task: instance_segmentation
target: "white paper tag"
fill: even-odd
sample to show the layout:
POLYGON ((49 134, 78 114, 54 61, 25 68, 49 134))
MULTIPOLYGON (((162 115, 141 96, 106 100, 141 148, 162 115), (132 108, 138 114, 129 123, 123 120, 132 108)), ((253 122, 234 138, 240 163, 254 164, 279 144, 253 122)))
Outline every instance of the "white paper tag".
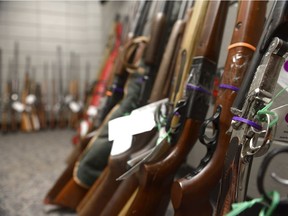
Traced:
POLYGON ((129 116, 125 116, 114 119, 108 122, 108 140, 110 141, 114 140, 118 138, 120 138, 124 135, 132 135, 130 129, 130 114, 129 116))
POLYGON ((96 106, 91 106, 91 104, 88 108, 86 113, 88 114, 86 115, 92 116, 96 116, 98 112, 98 111, 96 106))
POLYGON ((83 137, 87 134, 89 129, 89 125, 87 121, 85 120, 84 120, 80 122, 80 136, 83 137))
POLYGON ((78 103, 74 101, 71 101, 69 104, 69 108, 70 108, 72 112, 77 113, 81 110, 81 105, 78 103))
POLYGON ((29 94, 26 98, 25 102, 30 105, 34 104, 36 101, 36 96, 32 94, 29 94))
POLYGON ((115 139, 112 146, 111 153, 110 153, 113 157, 113 155, 117 155, 122 153, 128 150, 131 146, 132 140, 132 136, 126 135, 122 135, 122 137, 115 139))
POLYGON ((26 109, 25 108, 24 104, 23 104, 20 102, 16 101, 12 103, 12 108, 16 111, 21 113, 22 112, 26 109))
POLYGON ((277 124, 276 130, 274 135, 274 139, 276 140, 283 141, 288 141, 288 104, 281 106, 272 110, 273 112, 277 113, 277 114, 279 118, 277 124))
MULTIPOLYGON (((140 108, 133 110, 129 116, 125 116, 111 120, 108 124, 108 137, 109 141, 115 140, 114 141, 112 148, 116 148, 113 154, 114 156, 116 151, 118 155, 119 154, 124 152, 131 147, 132 141, 132 136, 138 134, 152 130, 156 125, 154 117, 154 113, 156 109, 159 105, 164 103, 168 101, 168 99, 164 99, 153 103, 149 104, 140 108), (118 144, 120 146, 113 147, 118 144)), ((111 153, 112 156, 112 150, 111 153)))

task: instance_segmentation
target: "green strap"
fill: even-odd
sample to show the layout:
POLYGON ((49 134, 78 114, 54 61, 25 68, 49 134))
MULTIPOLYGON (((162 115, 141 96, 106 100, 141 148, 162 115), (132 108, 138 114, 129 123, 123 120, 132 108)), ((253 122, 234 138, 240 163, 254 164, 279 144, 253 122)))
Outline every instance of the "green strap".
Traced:
MULTIPOLYGON (((257 203, 263 203, 264 199, 263 197, 261 198, 256 198, 250 201, 240 202, 242 203, 236 203, 232 204, 232 210, 225 216, 237 216, 242 212, 249 208, 250 208, 257 203)), ((280 195, 277 191, 273 191, 269 193, 268 192, 268 196, 272 197, 272 201, 269 207, 268 206, 268 210, 266 206, 262 208, 259 214, 259 216, 271 216, 274 211, 278 205, 280 201, 280 195), (267 212, 266 210, 267 209, 267 212)))
POLYGON ((261 122, 265 122, 267 121, 266 116, 266 114, 273 116, 273 120, 270 122, 269 127, 273 127, 278 121, 279 117, 278 117, 277 113, 270 111, 269 109, 272 105, 276 98, 277 99, 288 87, 288 86, 284 88, 276 94, 274 98, 272 99, 270 103, 269 103, 263 108, 257 112, 257 119, 261 121, 261 122))
POLYGON ((231 211, 227 214, 225 215, 228 216, 237 216, 242 212, 247 209, 252 207, 254 204, 262 202, 265 199, 263 198, 257 198, 250 201, 247 201, 239 203, 233 203, 232 206, 232 211, 231 211))
POLYGON ((271 216, 275 210, 278 205, 280 201, 280 196, 279 192, 275 191, 273 191, 269 193, 268 196, 272 197, 272 201, 269 207, 268 208, 268 209, 265 207, 262 208, 259 214, 259 216, 271 216), (265 212, 266 208, 267 210, 265 214, 265 212))

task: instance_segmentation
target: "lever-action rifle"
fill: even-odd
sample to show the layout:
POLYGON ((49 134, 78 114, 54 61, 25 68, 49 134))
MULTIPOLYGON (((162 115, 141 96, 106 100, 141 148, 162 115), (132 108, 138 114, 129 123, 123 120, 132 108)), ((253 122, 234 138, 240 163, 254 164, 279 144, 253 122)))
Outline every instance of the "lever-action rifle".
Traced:
POLYGON ((192 173, 174 182, 171 193, 171 198, 175 213, 175 215, 212 215, 212 207, 209 201, 211 192, 216 186, 220 179, 223 166, 224 160, 230 137, 225 133, 229 128, 232 117, 230 109, 244 76, 260 36, 264 24, 266 7, 266 2, 262 1, 241 1, 239 5, 238 14, 235 24, 232 39, 230 44, 227 58, 214 110, 215 112, 214 116, 206 120, 203 126, 207 126, 209 123, 219 121, 219 125, 215 125, 220 133, 211 140, 206 141, 205 134, 205 127, 203 127, 201 138, 205 138, 205 144, 207 147, 207 153, 194 173, 192 173), (221 113, 217 112, 221 110, 221 113))
POLYGON ((266 153, 271 143, 272 130, 273 126, 269 124, 273 119, 273 116, 257 113, 271 101, 271 100, 281 67, 288 53, 288 36, 287 32, 288 26, 288 1, 276 1, 267 20, 260 40, 247 71, 239 91, 238 92, 231 110, 235 116, 232 118, 231 129, 231 136, 224 167, 224 171, 222 176, 221 187, 217 204, 216 215, 222 215, 230 211, 231 203, 238 202, 245 200, 251 165, 254 156, 260 156, 266 153), (259 135, 264 133, 264 141, 257 142, 259 135))

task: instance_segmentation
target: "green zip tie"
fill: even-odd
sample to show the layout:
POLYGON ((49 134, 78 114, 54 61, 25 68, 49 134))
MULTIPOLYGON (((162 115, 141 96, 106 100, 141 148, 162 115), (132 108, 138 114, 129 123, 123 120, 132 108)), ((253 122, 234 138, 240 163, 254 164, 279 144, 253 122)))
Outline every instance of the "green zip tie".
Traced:
MULTIPOLYGON (((232 206, 232 210, 225 216, 237 216, 242 212, 249 208, 250 208, 257 203, 260 203, 264 201, 265 200, 262 196, 262 198, 256 198, 250 201, 246 201, 239 203, 233 203, 232 206)), ((268 208, 266 206, 262 208, 259 214, 259 216, 271 216, 274 211, 278 205, 280 201, 280 195, 277 191, 273 191, 269 193, 268 192, 268 196, 272 197, 272 201, 266 213, 265 214, 265 210, 268 208)))
POLYGON ((279 117, 278 117, 277 113, 270 111, 269 109, 272 105, 275 99, 279 97, 288 87, 287 85, 285 88, 284 88, 276 94, 276 96, 272 99, 270 103, 269 103, 263 108, 257 112, 257 116, 258 120, 260 120, 261 122, 265 122, 268 120, 264 117, 265 118, 261 117, 263 118, 260 117, 267 114, 270 115, 271 115, 275 118, 270 122, 269 127, 273 127, 278 121, 279 117))
POLYGON ((247 209, 252 207, 254 204, 262 202, 265 199, 263 198, 257 198, 250 201, 247 201, 239 203, 233 203, 232 206, 232 211, 231 211, 227 214, 225 215, 228 216, 237 216, 242 212, 247 209))
POLYGON ((260 212, 259 215, 260 216, 271 216, 277 207, 280 201, 280 196, 279 192, 275 191, 273 191, 269 193, 268 192, 268 196, 272 197, 272 201, 268 209, 267 208, 268 207, 263 207, 260 212), (267 211, 265 214, 265 210, 267 209, 267 211))

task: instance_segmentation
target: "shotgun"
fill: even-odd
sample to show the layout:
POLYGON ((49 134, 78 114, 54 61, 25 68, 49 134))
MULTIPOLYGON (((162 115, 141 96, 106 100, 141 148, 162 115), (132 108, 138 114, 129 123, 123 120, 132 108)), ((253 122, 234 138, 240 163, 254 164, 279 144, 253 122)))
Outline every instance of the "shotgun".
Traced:
MULTIPOLYGON (((213 76, 216 72, 217 63, 220 50, 221 41, 228 8, 228 2, 222 1, 200 2, 196 1, 191 19, 193 21, 188 24, 187 28, 191 31, 190 26, 197 20, 197 25, 201 26, 198 30, 202 34, 194 37, 198 44, 195 51, 187 50, 187 53, 180 52, 181 57, 187 62, 191 62, 188 56, 193 57, 192 66, 177 74, 182 78, 185 77, 187 82, 185 94, 181 93, 185 81, 177 82, 174 88, 176 91, 175 98, 181 97, 178 102, 175 111, 179 112, 180 118, 176 120, 179 126, 175 129, 175 121, 171 120, 169 127, 174 130, 170 144, 167 139, 163 141, 171 146, 166 154, 141 165, 138 173, 139 181, 138 191, 130 206, 126 207, 128 212, 121 212, 127 215, 164 215, 169 201, 170 193, 170 189, 173 182, 173 178, 178 168, 182 164, 190 150, 198 138, 198 132, 201 123, 204 119, 209 106, 210 94, 212 87, 213 76), (201 13, 207 14, 207 17, 198 18, 201 13), (199 19, 192 19, 195 16, 199 19), (200 37, 200 41, 196 40, 200 37), (185 55, 188 55, 186 60, 185 55)), ((183 42, 186 41, 184 36, 183 42)), ((164 154, 160 151, 159 154, 164 154)))
POLYGON ((274 117, 267 114, 263 121, 263 115, 257 114, 259 110, 266 106, 271 100, 272 96, 279 74, 282 65, 287 55, 288 48, 287 44, 288 36, 287 32, 288 24, 288 2, 284 1, 276 1, 265 24, 264 29, 255 52, 236 97, 231 110, 234 115, 231 122, 231 137, 225 160, 221 183, 221 187, 218 198, 216 211, 216 215, 221 215, 230 212, 231 203, 245 201, 251 165, 254 157, 260 156, 266 153, 271 143, 271 131, 273 126, 268 123, 274 117), (264 140, 257 144, 258 136, 264 133, 264 140))
MULTIPOLYGON (((44 203, 50 204, 48 203, 54 204, 63 205, 60 198, 61 191, 66 187, 69 181, 74 182, 73 178, 73 169, 69 169, 72 167, 73 168, 78 157, 74 160, 73 163, 69 164, 67 168, 62 174, 48 193, 44 199, 44 203)), ((142 1, 139 10, 139 15, 135 21, 135 26, 133 30, 133 35, 136 36, 142 35, 146 21, 146 19, 151 3, 152 2, 146 1, 142 1)), ((126 103, 123 104, 123 108, 128 107, 127 111, 134 108, 134 104, 131 103, 130 100, 134 100, 137 95, 137 91, 139 88, 139 83, 132 81, 139 79, 139 74, 132 74, 130 87, 126 87, 125 93, 128 94, 126 103)), ((102 124, 100 128, 101 130, 98 129, 97 134, 91 141, 91 146, 97 138, 101 132, 104 140, 106 141, 108 136, 108 120, 111 118, 115 118, 124 115, 125 111, 122 114, 122 110, 114 114, 112 113, 119 107, 115 107, 106 117, 102 124)), ((117 84, 117 88, 115 91, 121 90, 122 95, 124 91, 122 88, 128 77, 128 73, 122 63, 122 67, 117 69, 115 77, 113 82, 117 84)), ((140 55, 141 57, 142 55, 144 47, 141 44, 135 53, 131 57, 132 61, 138 61, 140 55)), ((75 197, 76 200, 71 200, 72 203, 67 204, 71 207, 75 209, 79 202, 81 201, 82 197, 77 198, 75 197)), ((107 163, 107 161, 102 164, 101 170, 103 170, 107 163)), ((110 149, 108 150, 108 154, 106 158, 108 158, 110 149)), ((108 146, 112 143, 109 143, 105 146, 108 146)), ((66 202, 63 206, 67 206, 66 202)), ((82 154, 80 152, 78 155, 82 154)))
MULTIPOLYGON (((194 173, 188 175, 181 179, 174 181, 171 192, 171 199, 174 209, 175 215, 212 215, 212 207, 209 201, 211 191, 216 187, 220 179, 224 161, 225 155, 229 141, 229 136, 225 133, 229 128, 232 117, 230 110, 231 107, 241 83, 261 34, 265 19, 266 1, 241 1, 239 5, 237 18, 235 24, 233 34, 229 48, 224 71, 222 77, 217 99, 214 108, 215 116, 220 116, 218 127, 219 132, 217 141, 217 145, 212 139, 207 146, 207 153, 194 173), (221 105, 221 114, 216 112, 221 105)), ((205 121, 205 126, 213 120, 214 123, 216 118, 210 118, 205 121)))
MULTIPOLYGON (((151 95, 149 100, 149 103, 155 102, 168 96, 170 92, 170 88, 165 86, 170 86, 172 79, 177 57, 178 51, 179 51, 183 35, 187 19, 189 15, 186 14, 186 9, 188 9, 187 13, 189 13, 191 8, 190 7, 191 2, 188 3, 185 1, 181 3, 179 11, 178 18, 174 25, 169 38, 159 69, 151 95), (163 77, 168 78, 163 80, 163 77)), ((109 202, 105 207, 101 213, 101 215, 118 215, 121 210, 130 197, 136 189, 138 185, 138 181, 135 175, 134 175, 123 181, 114 193, 109 202)), ((150 141, 154 146, 159 136, 156 134, 155 139, 150 141)), ((114 158, 112 157, 110 161, 114 158)), ((149 144, 146 146, 150 146, 149 144)))
MULTIPOLYGON (((131 153, 135 152, 142 148, 154 137, 156 130, 140 134, 133 137, 132 146, 127 151, 117 155, 110 155, 109 162, 105 169, 107 169, 108 173, 100 185, 97 181, 96 181, 85 198, 82 201, 80 205, 77 209, 79 215, 91 215, 100 214, 113 195, 113 194, 120 184, 120 182, 115 179, 126 170, 126 162, 131 153)), ((146 74, 143 76, 146 78, 142 87, 143 87, 140 93, 140 97, 137 103, 139 107, 147 103, 147 95, 149 95, 157 72, 162 55, 164 47, 169 30, 169 24, 174 21, 170 19, 174 2, 162 2, 158 5, 160 10, 153 19, 151 33, 150 41, 146 50, 144 58, 145 67, 147 67, 146 74)))

